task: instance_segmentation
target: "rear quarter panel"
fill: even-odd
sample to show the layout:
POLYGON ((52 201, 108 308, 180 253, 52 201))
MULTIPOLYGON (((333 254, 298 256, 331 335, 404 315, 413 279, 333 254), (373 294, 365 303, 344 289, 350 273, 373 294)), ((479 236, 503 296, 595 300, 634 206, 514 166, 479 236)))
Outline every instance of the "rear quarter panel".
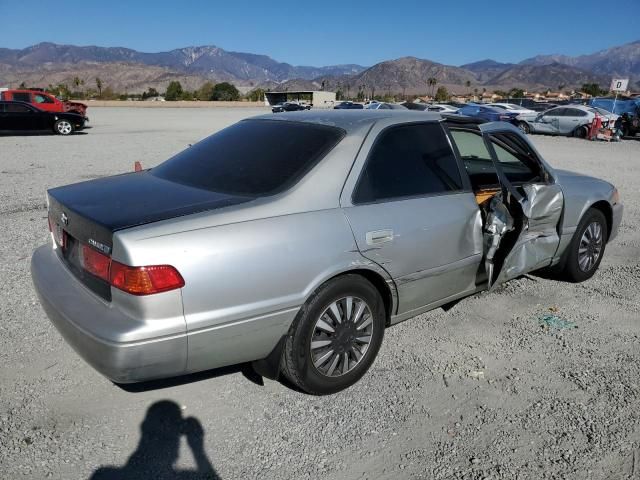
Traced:
POLYGON ((179 233, 144 238, 141 230, 127 238, 127 231, 122 231, 119 242, 124 256, 137 265, 167 263, 176 267, 185 279, 182 297, 187 326, 189 351, 188 371, 196 371, 265 358, 289 328, 302 304, 319 285, 337 274, 357 268, 367 268, 376 272, 379 268, 359 254, 345 216, 340 208, 266 218, 186 231, 179 233))

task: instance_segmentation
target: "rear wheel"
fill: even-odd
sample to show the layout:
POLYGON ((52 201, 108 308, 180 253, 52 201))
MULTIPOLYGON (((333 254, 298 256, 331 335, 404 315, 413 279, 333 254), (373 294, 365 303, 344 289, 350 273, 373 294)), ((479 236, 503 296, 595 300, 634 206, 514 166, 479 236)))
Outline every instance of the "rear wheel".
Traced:
POLYGON ((589 131, 587 126, 580 126, 575 129, 573 133, 573 136, 577 138, 581 138, 582 139, 587 138, 588 134, 589 131))
POLYGON ((385 313, 383 301, 377 290, 369 281, 358 275, 348 274, 332 280, 320 287, 303 306, 285 343, 282 370, 286 377, 299 388, 308 393, 319 395, 335 393, 352 385, 360 379, 372 364, 378 352, 384 335, 385 321, 385 313))
POLYGON ((531 130, 529 125, 525 122, 522 121, 518 123, 518 127, 523 133, 528 134, 529 134, 531 130))
POLYGON ((579 225, 565 253, 563 269, 560 273, 562 277, 574 282, 582 282, 592 277, 598 269, 604 253, 608 236, 607 223, 604 214, 599 210, 592 208, 586 212, 579 225))
POLYGON ((74 129, 73 130, 73 126, 68 120, 62 119, 55 121, 54 128, 54 132, 61 135, 68 135, 72 133, 74 129))

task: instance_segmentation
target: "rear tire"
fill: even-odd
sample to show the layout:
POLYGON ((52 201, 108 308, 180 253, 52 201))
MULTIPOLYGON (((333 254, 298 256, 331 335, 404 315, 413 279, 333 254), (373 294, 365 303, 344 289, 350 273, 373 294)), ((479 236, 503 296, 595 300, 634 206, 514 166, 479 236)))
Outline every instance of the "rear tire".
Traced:
POLYGON ((358 381, 373 363, 383 340, 385 325, 385 309, 383 301, 377 289, 368 281, 359 275, 347 274, 329 281, 320 287, 307 301, 301 309, 286 339, 281 369, 283 374, 296 386, 305 392, 316 395, 332 394, 349 387, 358 381))
POLYGON ((606 218, 602 212, 594 208, 590 208, 585 214, 581 220, 575 233, 563 256, 563 264, 559 273, 562 278, 574 282, 582 282, 592 277, 597 270, 604 255, 608 234, 606 218))
POLYGON ((589 130, 586 126, 580 126, 575 129, 572 136, 583 139, 587 138, 589 130))
POLYGON ((525 122, 522 121, 518 123, 518 127, 522 132, 526 134, 530 134, 531 133, 531 129, 529 125, 525 122))
POLYGON ((73 133, 74 129, 73 125, 68 120, 60 119, 55 122, 54 127, 54 133, 65 136, 73 133))

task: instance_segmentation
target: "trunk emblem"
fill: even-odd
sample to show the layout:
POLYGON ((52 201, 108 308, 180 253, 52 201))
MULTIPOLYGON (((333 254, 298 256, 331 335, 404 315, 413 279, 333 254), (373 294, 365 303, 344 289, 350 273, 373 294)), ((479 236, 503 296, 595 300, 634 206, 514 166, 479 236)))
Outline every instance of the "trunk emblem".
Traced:
POLYGON ((63 212, 60 217, 61 221, 65 226, 68 225, 69 220, 66 214, 63 212))
POLYGON ((111 250, 111 247, 95 240, 89 237, 88 241, 89 245, 93 246, 93 247, 107 255, 109 255, 111 250))

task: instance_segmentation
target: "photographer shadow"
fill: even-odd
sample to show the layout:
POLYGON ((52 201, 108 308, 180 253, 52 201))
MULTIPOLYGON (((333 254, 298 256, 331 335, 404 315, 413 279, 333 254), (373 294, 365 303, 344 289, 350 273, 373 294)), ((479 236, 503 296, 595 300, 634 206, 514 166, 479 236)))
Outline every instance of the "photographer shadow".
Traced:
POLYGON ((141 425, 142 436, 137 447, 124 466, 120 467, 101 467, 94 472, 90 480, 138 479, 143 478, 188 480, 195 479, 221 480, 204 451, 204 431, 199 421, 195 417, 183 418, 180 407, 173 401, 164 400, 157 402, 150 406, 144 420, 141 425), (179 457, 180 441, 183 434, 191 450, 197 466, 196 470, 177 470, 174 465, 179 457))

